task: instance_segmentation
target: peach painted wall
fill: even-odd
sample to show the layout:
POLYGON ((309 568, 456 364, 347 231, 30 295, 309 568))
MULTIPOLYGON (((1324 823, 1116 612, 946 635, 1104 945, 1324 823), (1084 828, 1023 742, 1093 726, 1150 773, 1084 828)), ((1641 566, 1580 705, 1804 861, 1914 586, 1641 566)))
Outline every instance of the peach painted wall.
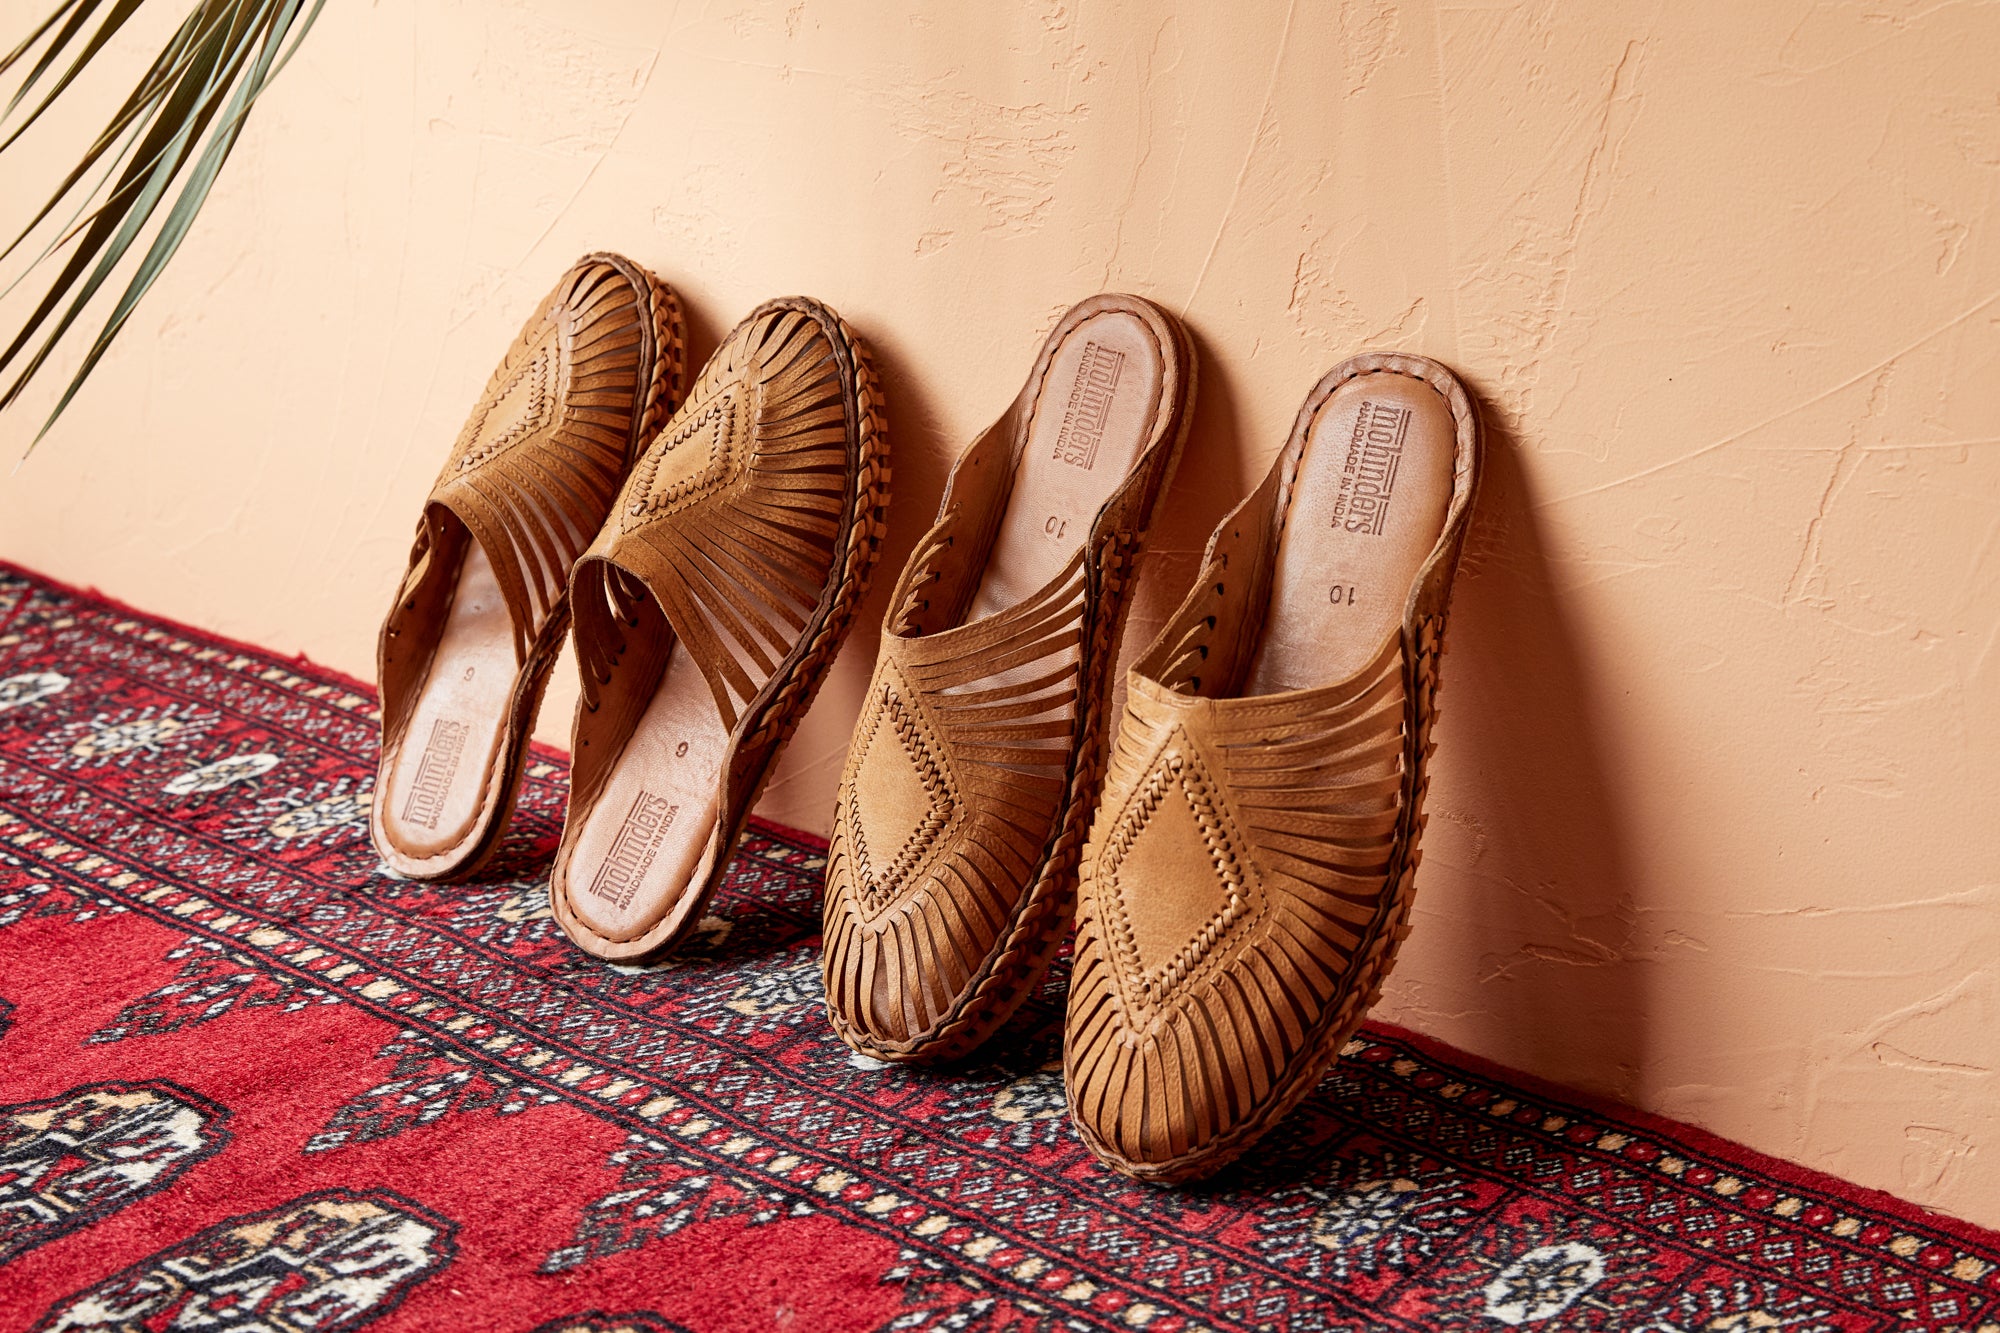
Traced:
MULTIPOLYGON (((171 615, 363 674, 423 494, 464 412, 519 320, 574 255, 623 249, 680 286, 702 355, 760 297, 806 291, 834 303, 874 345, 884 368, 896 455, 895 560, 933 509, 947 458, 1003 406, 1059 309, 1101 287, 1141 291, 1186 314, 1203 355, 1199 416, 1140 614, 1158 620, 1217 515, 1261 473, 1312 380, 1357 348, 1404 347, 1451 361, 1484 396, 1492 428, 1490 483, 1457 597, 1418 923, 1383 1014, 1500 1061, 1690 1120, 1768 1150, 1998 1226, 2000 1217, 2000 235, 2000 7, 1907 0, 1435 5, 1421 0, 960 3, 432 0, 333 6, 260 112, 185 251, 75 409, 0 493, 0 554, 171 615)), ((764 804, 771 816, 822 830, 875 636, 858 632, 764 804)), ((4 223, 71 141, 51 131, 0 190, 4 223)), ((0 454, 18 456, 55 384, 0 422, 0 454)), ((541 732, 560 744, 574 689, 561 677, 541 732)), ((0 0, 7 33, 47 0, 0 0)))

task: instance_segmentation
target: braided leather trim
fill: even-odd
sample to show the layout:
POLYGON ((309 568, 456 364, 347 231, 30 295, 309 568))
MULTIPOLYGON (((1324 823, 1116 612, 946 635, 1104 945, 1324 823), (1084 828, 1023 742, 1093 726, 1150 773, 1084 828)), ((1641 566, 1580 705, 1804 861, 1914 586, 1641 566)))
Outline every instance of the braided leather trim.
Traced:
POLYGON ((942 848, 942 840, 954 829, 966 806, 952 777, 950 761, 917 705, 904 697, 915 692, 890 671, 884 671, 880 689, 872 695, 855 734, 854 752, 864 764, 876 743, 901 747, 927 799, 925 813, 895 849, 871 848, 857 807, 842 807, 838 813, 852 847, 856 882, 861 894, 864 913, 873 917, 892 905, 915 876, 927 870, 942 848))
MULTIPOLYGON (((1198 828, 1219 888, 1213 912, 1198 932, 1162 963, 1152 964, 1141 941, 1127 894, 1113 899, 1121 910, 1107 912, 1104 927, 1128 1010, 1141 1024, 1150 1023, 1156 1010, 1173 1001, 1189 980, 1230 937, 1234 926, 1261 907, 1264 894, 1255 861, 1236 850, 1242 839, 1233 832, 1233 818, 1197 747, 1184 728, 1177 725, 1170 730, 1156 762, 1107 836, 1096 869, 1105 878, 1115 883, 1141 832, 1176 800, 1181 801, 1198 828)), ((1125 731, 1121 728, 1119 753, 1129 748, 1125 731)))

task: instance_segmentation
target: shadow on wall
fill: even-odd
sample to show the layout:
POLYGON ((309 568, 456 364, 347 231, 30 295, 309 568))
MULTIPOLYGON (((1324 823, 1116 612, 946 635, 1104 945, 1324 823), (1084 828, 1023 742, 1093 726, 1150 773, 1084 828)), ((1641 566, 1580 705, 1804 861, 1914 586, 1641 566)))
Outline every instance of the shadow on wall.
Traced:
POLYGON ((1199 326, 1187 325, 1197 368, 1196 392, 1188 437, 1176 474, 1159 508, 1141 560, 1113 683, 1112 718, 1122 717, 1126 672, 1189 593, 1200 568, 1201 557, 1214 528, 1260 478, 1283 442, 1282 437, 1264 441, 1245 439, 1235 386, 1199 326))
POLYGON ((1557 1081, 1624 1101, 1644 1101, 1650 1002, 1646 961, 1635 949, 1640 913, 1623 782, 1605 732, 1606 703, 1555 580, 1515 430, 1490 400, 1482 400, 1488 443, 1485 474, 1455 594, 1437 731, 1440 742, 1417 910, 1421 920, 1410 946, 1427 957, 1403 975, 1433 979, 1393 990, 1386 1017, 1557 1081))

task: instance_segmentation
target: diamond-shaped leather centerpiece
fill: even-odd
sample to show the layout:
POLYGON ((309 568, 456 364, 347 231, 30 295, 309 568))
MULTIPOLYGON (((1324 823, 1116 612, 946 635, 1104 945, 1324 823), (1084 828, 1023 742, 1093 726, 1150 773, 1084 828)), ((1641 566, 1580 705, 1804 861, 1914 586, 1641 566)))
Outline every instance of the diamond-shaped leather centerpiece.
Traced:
POLYGON ((858 770, 866 775, 856 791, 848 833, 855 852, 859 878, 870 901, 879 902, 898 893, 909 876, 937 844, 957 805, 940 749, 917 708, 905 701, 891 684, 884 684, 869 718, 858 770))
POLYGON ((627 530, 676 509, 682 508, 715 491, 730 478, 740 434, 748 429, 739 406, 743 388, 732 384, 703 401, 686 404, 662 430, 639 463, 623 517, 623 527, 627 530))
POLYGON ((557 381, 556 367, 557 353, 552 341, 545 341, 517 368, 501 389, 468 425, 457 468, 462 472, 485 462, 548 427, 555 416, 557 381))
POLYGON ((1199 754, 1178 735, 1160 753, 1146 781, 1111 832, 1104 863, 1110 907, 1109 934, 1114 948, 1151 1003, 1162 1001, 1250 909, 1244 867, 1199 754))

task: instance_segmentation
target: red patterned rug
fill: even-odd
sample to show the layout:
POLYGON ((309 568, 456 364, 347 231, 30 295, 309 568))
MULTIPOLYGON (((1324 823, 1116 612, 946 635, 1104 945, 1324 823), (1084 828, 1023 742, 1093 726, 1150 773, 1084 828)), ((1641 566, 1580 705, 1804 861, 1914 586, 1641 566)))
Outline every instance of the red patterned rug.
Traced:
POLYGON ((380 871, 365 830, 375 744, 373 692, 337 674, 235 645, 0 567, 0 1333, 22 1330, 800 1330, 1621 1328, 1660 1332, 2000 1329, 2000 1238, 1660 1121, 1583 1106, 1390 1028, 1371 1027, 1269 1148, 1207 1190, 1160 1192, 1104 1173, 1067 1124, 1055 1047, 1061 974, 985 1064, 946 1075, 889 1070, 846 1051, 823 1022, 817 967, 819 843, 771 826, 754 828, 693 949, 660 968, 607 967, 570 949, 549 919, 542 879, 561 813, 566 766, 547 752, 532 761, 510 850, 489 882, 444 888, 394 880, 380 871))

